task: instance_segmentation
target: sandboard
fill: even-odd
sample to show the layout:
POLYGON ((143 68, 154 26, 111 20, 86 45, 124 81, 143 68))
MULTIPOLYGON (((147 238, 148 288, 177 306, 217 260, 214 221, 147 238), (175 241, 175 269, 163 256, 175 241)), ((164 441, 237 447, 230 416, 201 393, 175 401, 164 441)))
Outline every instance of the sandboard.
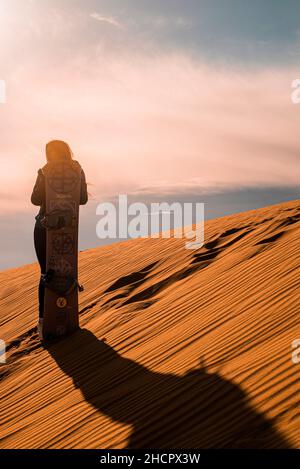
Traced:
POLYGON ((42 334, 45 341, 64 336, 79 328, 78 305, 78 230, 81 175, 81 166, 74 160, 69 162, 49 163, 42 169, 45 176, 46 198, 46 213, 43 223, 46 228, 46 273, 44 277, 45 290, 44 309, 44 316, 42 334))

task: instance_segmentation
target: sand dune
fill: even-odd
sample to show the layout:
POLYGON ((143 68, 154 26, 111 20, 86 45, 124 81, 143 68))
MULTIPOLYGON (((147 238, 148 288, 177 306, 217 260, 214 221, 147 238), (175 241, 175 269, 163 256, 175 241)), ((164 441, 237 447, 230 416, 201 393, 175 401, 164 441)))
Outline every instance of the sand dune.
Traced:
POLYGON ((300 337, 299 319, 300 309, 300 200, 206 222, 206 246, 196 251, 186 250, 182 239, 138 239, 80 253, 80 280, 86 287, 80 298, 80 320, 82 329, 72 336, 45 349, 39 343, 36 332, 38 269, 36 263, 0 273, 0 310, 1 338, 7 342, 7 365, 0 365, 0 409, 1 415, 0 448, 112 448, 169 447, 193 448, 226 447, 269 448, 300 447, 300 409, 299 405, 300 365, 291 363, 292 341, 300 337))

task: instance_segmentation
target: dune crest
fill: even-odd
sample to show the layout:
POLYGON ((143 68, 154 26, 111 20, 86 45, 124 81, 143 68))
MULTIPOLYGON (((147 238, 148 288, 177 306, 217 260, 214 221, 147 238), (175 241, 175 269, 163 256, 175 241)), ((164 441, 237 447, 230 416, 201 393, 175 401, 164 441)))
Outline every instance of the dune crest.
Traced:
POLYGON ((299 399, 300 365, 292 362, 292 342, 300 337, 299 317, 300 305, 300 200, 208 221, 205 227, 205 246, 196 251, 186 250, 182 239, 137 239, 79 253, 80 280, 86 287, 80 298, 80 331, 62 341, 43 349, 38 340, 36 331, 38 267, 34 264, 0 272, 0 337, 7 343, 7 364, 0 364, 0 448, 212 448, 300 448, 300 420, 299 399))

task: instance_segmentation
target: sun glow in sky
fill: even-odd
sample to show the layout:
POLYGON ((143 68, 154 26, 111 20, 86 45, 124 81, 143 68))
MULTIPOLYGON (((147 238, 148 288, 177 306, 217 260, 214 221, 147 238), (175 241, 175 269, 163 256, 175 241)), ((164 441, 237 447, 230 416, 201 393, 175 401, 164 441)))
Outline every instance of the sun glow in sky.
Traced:
POLYGON ((299 76, 298 62, 300 39, 297 19, 300 15, 300 6, 298 0, 283 2, 272 0, 259 1, 169 0, 162 1, 130 0, 0 0, 0 78, 6 81, 7 103, 0 105, 0 211, 3 216, 36 211, 30 204, 30 194, 37 170, 45 162, 44 149, 46 142, 52 139, 66 139, 85 170, 95 201, 121 193, 186 194, 200 189, 225 191, 237 188, 299 186, 299 142, 300 108, 290 102, 291 82, 299 76))

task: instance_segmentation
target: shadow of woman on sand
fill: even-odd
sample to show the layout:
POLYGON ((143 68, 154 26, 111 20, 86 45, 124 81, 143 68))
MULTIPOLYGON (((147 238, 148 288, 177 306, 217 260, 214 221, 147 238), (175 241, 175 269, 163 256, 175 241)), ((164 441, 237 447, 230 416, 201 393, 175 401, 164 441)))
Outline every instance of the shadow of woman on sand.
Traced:
POLYGON ((121 423, 132 425, 133 429, 127 448, 253 448, 288 448, 289 444, 273 427, 271 423, 252 408, 245 393, 236 385, 215 373, 208 373, 203 369, 192 370, 181 376, 154 372, 144 366, 122 356, 106 343, 100 340, 88 330, 83 329, 62 341, 48 346, 47 349, 62 371, 73 379, 74 386, 80 389, 86 401, 100 412, 121 423))

